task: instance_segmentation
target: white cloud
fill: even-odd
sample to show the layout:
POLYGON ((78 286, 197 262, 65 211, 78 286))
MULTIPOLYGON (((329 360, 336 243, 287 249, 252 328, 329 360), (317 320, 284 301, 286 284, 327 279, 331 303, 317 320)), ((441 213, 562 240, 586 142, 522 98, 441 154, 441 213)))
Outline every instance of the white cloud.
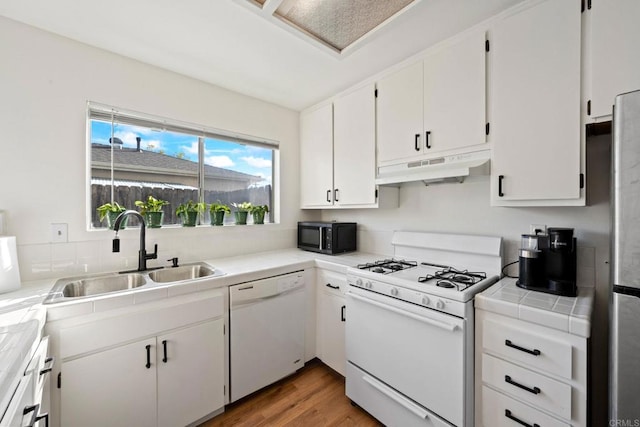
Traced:
MULTIPOLYGON (((193 142, 189 145, 182 145, 181 148, 186 154, 193 154, 197 155, 198 153, 198 142, 196 141, 194 142, 193 142)), ((216 156, 211 156, 214 157, 216 156)))
POLYGON ((226 156, 208 156, 210 157, 206 157, 205 162, 206 164, 211 165, 217 167, 230 167, 235 165, 233 161, 230 157, 226 156))
POLYGON ((273 165, 272 164, 271 160, 266 159, 257 157, 242 157, 241 159, 251 166, 253 167, 260 168, 269 168, 273 165))

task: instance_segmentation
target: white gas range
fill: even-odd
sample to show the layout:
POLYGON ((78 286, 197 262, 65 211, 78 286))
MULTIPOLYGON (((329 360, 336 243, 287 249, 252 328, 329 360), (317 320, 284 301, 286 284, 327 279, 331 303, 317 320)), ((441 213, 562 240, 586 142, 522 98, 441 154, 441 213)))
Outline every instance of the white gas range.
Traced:
POLYGON ((347 396, 388 426, 473 426, 473 296, 498 281, 502 263, 500 237, 408 232, 395 232, 393 238, 394 258, 378 260, 348 269, 346 340, 347 352, 347 396))

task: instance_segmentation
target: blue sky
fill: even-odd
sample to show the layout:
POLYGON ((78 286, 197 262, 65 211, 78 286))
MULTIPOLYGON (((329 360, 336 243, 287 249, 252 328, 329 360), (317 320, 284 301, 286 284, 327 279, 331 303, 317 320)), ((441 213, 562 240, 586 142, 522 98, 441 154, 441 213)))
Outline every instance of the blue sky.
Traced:
MULTIPOLYGON (((271 184, 272 178, 272 150, 206 138, 205 143, 205 163, 214 166, 259 176, 265 180, 258 185, 271 184)), ((181 134, 126 125, 115 125, 114 136, 121 139, 126 147, 136 148, 136 136, 141 137, 141 149, 150 150, 163 153, 172 156, 181 156, 186 159, 197 162, 198 158, 198 144, 196 136, 181 134)), ((111 123, 92 121, 91 139, 93 143, 108 145, 111 134, 111 123)))

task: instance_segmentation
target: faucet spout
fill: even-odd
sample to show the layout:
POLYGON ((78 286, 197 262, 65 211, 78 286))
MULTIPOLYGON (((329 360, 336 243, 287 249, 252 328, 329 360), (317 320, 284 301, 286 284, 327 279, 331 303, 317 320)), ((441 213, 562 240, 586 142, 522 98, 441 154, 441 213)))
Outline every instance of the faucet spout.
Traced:
POLYGON ((157 243, 154 247, 154 252, 151 254, 147 254, 146 249, 146 223, 143 216, 139 212, 132 210, 127 210, 119 214, 114 223, 115 237, 113 241, 113 252, 119 252, 119 245, 118 232, 120 229, 121 224, 125 217, 131 215, 137 217, 140 222, 140 245, 138 261, 138 271, 143 271, 147 270, 147 266, 146 261, 149 259, 157 259, 157 243))

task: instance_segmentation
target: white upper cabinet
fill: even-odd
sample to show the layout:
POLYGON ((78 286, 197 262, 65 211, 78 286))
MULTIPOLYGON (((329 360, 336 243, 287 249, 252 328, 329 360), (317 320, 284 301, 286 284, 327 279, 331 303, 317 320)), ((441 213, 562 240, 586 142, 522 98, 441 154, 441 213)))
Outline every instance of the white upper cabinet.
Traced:
POLYGON ((584 192, 581 188, 583 165, 584 140, 581 131, 580 105, 581 99, 581 12, 579 0, 547 1, 535 3, 530 7, 504 19, 497 21, 490 34, 489 72, 490 116, 491 125, 490 140, 492 144, 491 189, 492 205, 502 206, 569 205, 584 205, 584 192))
POLYGON ((424 60, 400 70, 378 81, 377 115, 378 149, 378 165, 386 165, 419 158, 427 158, 446 152, 453 153, 458 149, 486 143, 485 128, 486 123, 485 32, 476 32, 440 46, 427 54, 424 60))
POLYGON ((302 207, 327 207, 333 205, 333 107, 331 103, 321 107, 301 114, 300 122, 301 144, 301 165, 301 201, 302 207))
POLYGON ((334 101, 334 203, 339 206, 376 204, 375 167, 375 92, 374 85, 370 84, 339 98, 334 101))
POLYGON ((601 119, 610 120, 615 96, 622 93, 640 89, 640 56, 637 52, 640 41, 640 2, 636 0, 591 0, 591 47, 591 86, 592 92, 590 117, 596 120, 601 119))
POLYGON ((378 163, 391 163, 414 157, 424 152, 423 129, 423 63, 419 62, 382 79, 377 82, 378 95, 377 100, 377 137, 378 163))
POLYGON ((427 57, 424 62, 424 146, 427 153, 437 153, 486 143, 486 113, 485 32, 479 32, 471 35, 458 42, 437 51, 427 57))
POLYGON ((378 190, 375 184, 376 163, 375 140, 375 89, 373 84, 368 84, 335 99, 331 103, 301 113, 301 208, 368 208, 397 206, 398 188, 382 188, 378 190))

